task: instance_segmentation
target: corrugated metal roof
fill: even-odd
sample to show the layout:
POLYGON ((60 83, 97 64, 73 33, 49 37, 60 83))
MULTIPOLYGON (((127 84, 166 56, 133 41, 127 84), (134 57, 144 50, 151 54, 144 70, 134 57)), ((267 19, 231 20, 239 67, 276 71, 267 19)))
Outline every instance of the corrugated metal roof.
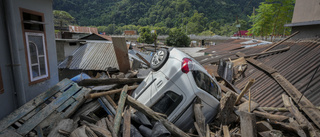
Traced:
MULTIPOLYGON (((281 53, 261 56, 256 59, 266 65, 275 69, 282 75, 291 83, 301 92, 316 106, 320 106, 320 69, 316 74, 315 72, 316 68, 320 65, 320 39, 311 39, 307 40, 291 40, 283 43, 269 50, 281 49, 290 46, 289 50, 281 53), (313 74, 315 74, 313 79, 311 80, 313 74), (308 89, 307 88, 309 81, 310 83, 308 89)), ((235 86, 239 88, 239 89, 243 89, 248 81, 254 78, 256 81, 251 89, 251 95, 255 101, 257 101, 261 106, 270 107, 284 107, 281 94, 287 94, 282 88, 272 77, 261 70, 253 66, 249 63, 246 71, 245 72, 246 77, 235 82, 235 86)), ((223 50, 216 53, 216 54, 221 55, 221 53, 225 53, 224 57, 236 57, 235 54, 237 52, 242 52, 248 55, 248 54, 259 53, 271 46, 269 45, 262 45, 264 46, 259 46, 242 49, 234 50, 233 51, 227 50, 223 50)), ((281 113, 286 115, 290 115, 290 113, 281 113)))
POLYGON ((116 55, 112 43, 99 43, 89 42, 75 50, 72 55, 72 60, 71 58, 67 58, 62 62, 59 64, 58 68, 61 69, 67 68, 75 70, 101 70, 108 71, 117 69, 118 71, 119 67, 117 61, 116 55))

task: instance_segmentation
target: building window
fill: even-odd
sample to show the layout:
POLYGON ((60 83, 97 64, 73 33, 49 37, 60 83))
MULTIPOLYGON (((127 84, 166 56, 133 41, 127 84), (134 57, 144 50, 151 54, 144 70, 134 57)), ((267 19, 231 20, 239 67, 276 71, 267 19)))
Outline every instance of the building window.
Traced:
POLYGON ((3 94, 4 92, 4 90, 2 78, 1 68, 0 70, 0 94, 3 94))
POLYGON ((164 114, 168 116, 173 112, 175 108, 179 105, 183 98, 182 95, 179 95, 171 91, 169 91, 165 93, 163 97, 158 100, 157 103, 156 103, 150 108, 156 112, 158 112, 164 114))
POLYGON ((31 81, 35 81, 40 79, 47 78, 48 76, 48 72, 46 54, 46 50, 44 40, 44 34, 38 33, 27 32, 25 33, 26 37, 27 49, 28 53, 29 71, 31 77, 31 81))
POLYGON ((32 84, 40 82, 49 78, 48 57, 47 53, 46 38, 45 31, 44 14, 38 12, 32 11, 25 9, 20 8, 21 15, 22 21, 23 34, 25 39, 26 61, 27 61, 29 77, 30 84, 32 84))

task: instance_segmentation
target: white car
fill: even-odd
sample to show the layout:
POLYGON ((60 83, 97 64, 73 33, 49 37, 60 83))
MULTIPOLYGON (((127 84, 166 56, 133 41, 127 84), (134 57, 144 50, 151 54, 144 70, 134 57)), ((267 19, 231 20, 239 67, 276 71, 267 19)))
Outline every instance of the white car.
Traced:
POLYGON ((206 123, 211 122, 218 111, 219 103, 221 96, 221 90, 217 83, 217 81, 209 75, 207 71, 196 61, 186 54, 174 48, 168 49, 161 49, 156 52, 152 58, 150 63, 152 70, 144 80, 133 93, 132 96, 139 101, 157 112, 166 114, 169 121, 173 123, 182 130, 186 131, 193 127, 194 119, 193 108, 193 104, 196 98, 196 97, 200 98, 203 106, 202 110, 206 119, 206 123))

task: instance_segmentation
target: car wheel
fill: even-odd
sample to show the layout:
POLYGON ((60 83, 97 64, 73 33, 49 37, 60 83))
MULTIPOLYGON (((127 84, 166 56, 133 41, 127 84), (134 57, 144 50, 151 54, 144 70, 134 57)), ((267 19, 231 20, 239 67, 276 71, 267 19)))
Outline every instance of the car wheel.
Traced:
POLYGON ((164 48, 160 49, 154 54, 154 55, 151 60, 150 67, 154 70, 159 70, 166 62, 168 58, 169 54, 168 50, 166 49, 162 49, 164 48))

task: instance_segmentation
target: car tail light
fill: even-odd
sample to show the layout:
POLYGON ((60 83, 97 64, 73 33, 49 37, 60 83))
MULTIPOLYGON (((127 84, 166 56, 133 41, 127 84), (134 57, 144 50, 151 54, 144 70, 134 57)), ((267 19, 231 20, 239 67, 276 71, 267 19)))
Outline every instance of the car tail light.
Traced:
POLYGON ((191 69, 193 68, 192 60, 188 58, 183 58, 182 65, 181 64, 181 69, 183 73, 188 73, 190 70, 191 69))

